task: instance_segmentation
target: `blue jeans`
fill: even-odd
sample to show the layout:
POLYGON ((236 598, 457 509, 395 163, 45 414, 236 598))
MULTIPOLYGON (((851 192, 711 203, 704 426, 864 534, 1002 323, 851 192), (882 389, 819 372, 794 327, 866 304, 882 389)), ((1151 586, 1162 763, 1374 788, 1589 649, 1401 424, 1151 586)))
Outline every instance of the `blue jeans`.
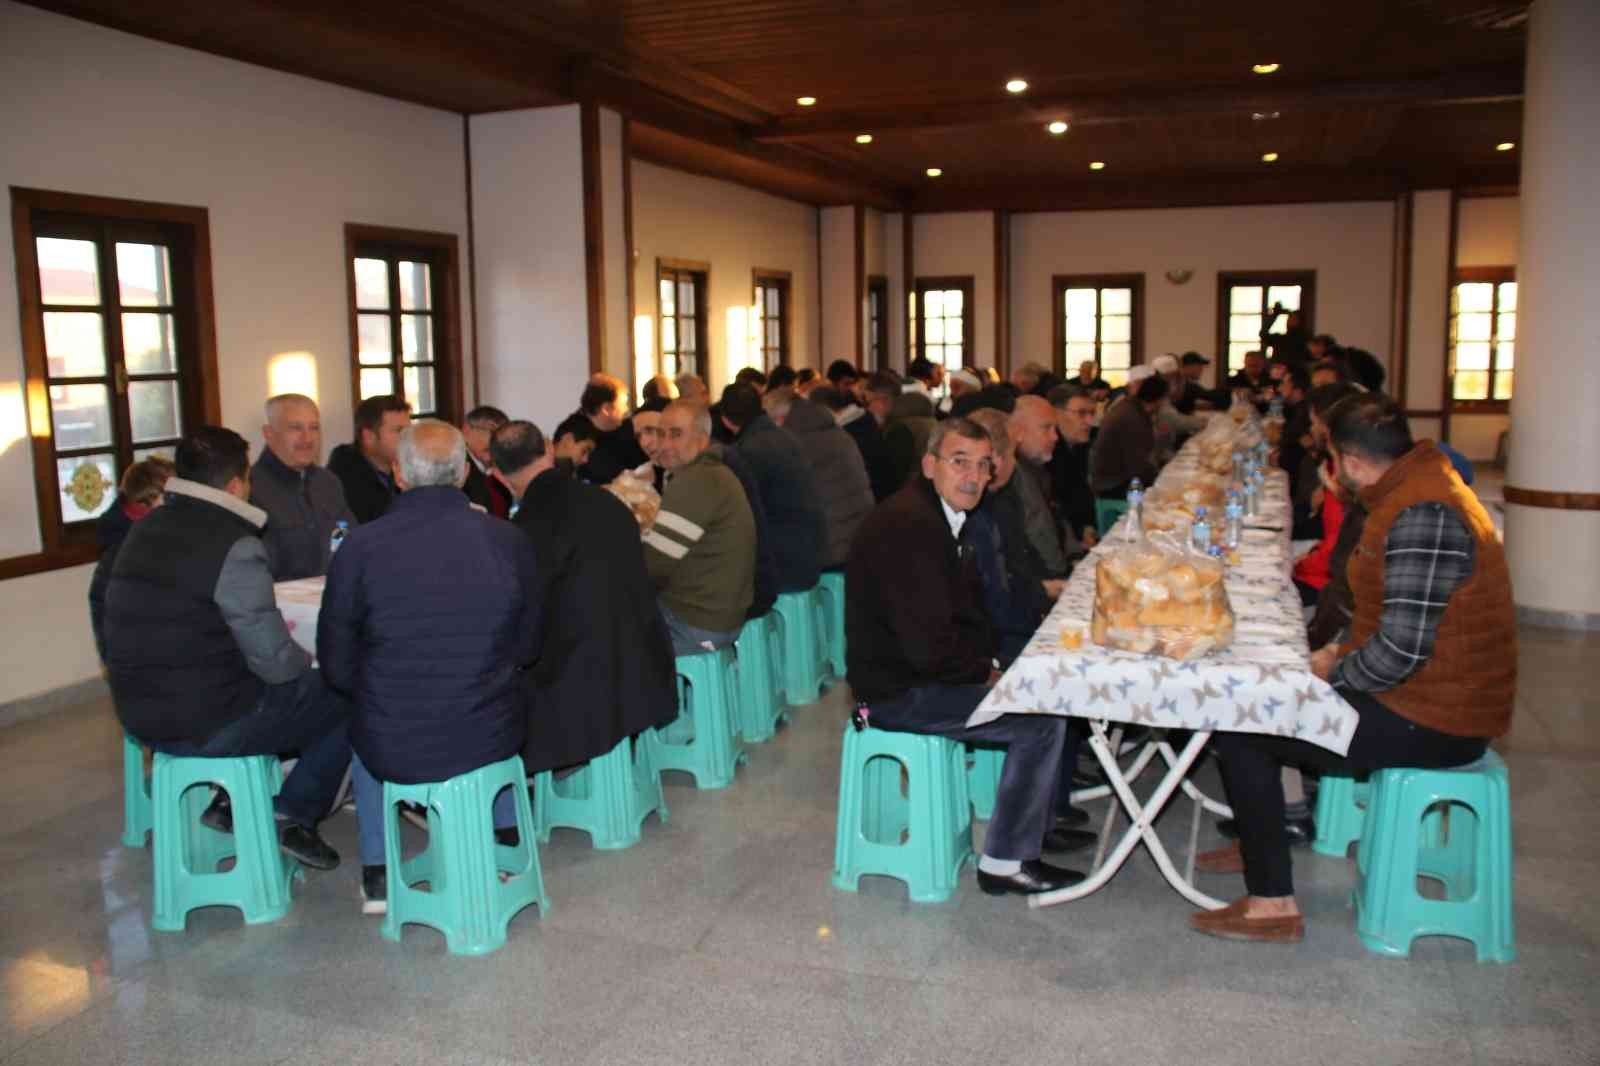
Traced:
POLYGON ((721 632, 702 629, 688 624, 678 617, 666 606, 658 603, 659 612, 667 626, 675 655, 691 655, 709 650, 706 645, 716 649, 733 645, 739 635, 737 630, 730 632, 721 632))
MULTIPOLYGON (((362 866, 381 866, 385 864, 386 854, 384 830, 383 785, 364 767, 358 756, 352 755, 352 787, 356 804, 358 824, 358 850, 362 866)), ((497 829, 515 826, 514 792, 506 788, 495 800, 493 808, 494 825, 497 829)))

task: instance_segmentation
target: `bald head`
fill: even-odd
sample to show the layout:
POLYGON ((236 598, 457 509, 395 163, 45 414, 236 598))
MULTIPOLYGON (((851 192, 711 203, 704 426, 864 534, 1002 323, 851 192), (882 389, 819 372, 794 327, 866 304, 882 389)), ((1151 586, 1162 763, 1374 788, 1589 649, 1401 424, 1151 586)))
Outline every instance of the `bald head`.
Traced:
POLYGON ((1008 427, 1021 455, 1033 463, 1045 463, 1051 459, 1057 442, 1056 423, 1054 412, 1046 399, 1037 396, 1025 395, 1017 398, 1015 407, 1010 417, 1008 427))
POLYGON ((429 419, 414 422, 401 434, 395 468, 396 481, 402 489, 442 486, 460 487, 466 479, 466 442, 460 431, 448 423, 429 419))
POLYGON ((708 409, 702 405, 686 400, 678 400, 668 405, 661 413, 657 451, 654 461, 668 471, 677 471, 698 457, 710 444, 711 419, 708 409))

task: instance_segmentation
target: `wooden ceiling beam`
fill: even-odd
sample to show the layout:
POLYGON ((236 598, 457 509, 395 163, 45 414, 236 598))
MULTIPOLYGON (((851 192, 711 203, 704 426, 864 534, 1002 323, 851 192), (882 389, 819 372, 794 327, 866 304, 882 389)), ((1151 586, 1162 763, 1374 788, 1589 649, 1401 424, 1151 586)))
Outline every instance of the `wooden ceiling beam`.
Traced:
POLYGON ((1265 113, 1288 114, 1334 110, 1363 105, 1433 106, 1521 100, 1523 74, 1519 68, 1458 73, 1422 79, 1335 83, 1301 87, 1230 88, 1161 93, 1063 97, 1055 99, 999 99, 876 112, 831 113, 785 117, 751 129, 751 138, 770 144, 897 130, 933 130, 1007 124, 1046 123, 1060 119, 1078 125, 1125 123, 1180 116, 1265 113))

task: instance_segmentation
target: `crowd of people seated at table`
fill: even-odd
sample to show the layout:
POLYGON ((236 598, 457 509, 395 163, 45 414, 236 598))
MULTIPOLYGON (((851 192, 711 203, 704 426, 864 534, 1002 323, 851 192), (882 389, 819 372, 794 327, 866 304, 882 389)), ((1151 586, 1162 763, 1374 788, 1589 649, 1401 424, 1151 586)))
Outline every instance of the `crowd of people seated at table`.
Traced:
MULTIPOLYGON (((1313 664, 1363 715, 1348 760, 1298 742, 1222 733, 1216 739, 1239 843, 1201 856, 1201 869, 1244 872, 1249 894, 1229 909, 1194 917, 1200 931, 1250 939, 1297 939, 1302 930, 1288 873, 1289 830, 1306 812, 1284 805, 1283 764, 1356 772, 1392 764, 1452 765, 1474 759, 1506 725, 1515 673, 1508 578, 1494 529, 1469 489, 1471 467, 1430 442, 1413 443, 1402 412, 1381 393, 1381 363, 1292 331, 1213 390, 1202 384, 1210 360, 1194 351, 1135 366, 1114 389, 1091 359, 1066 380, 1032 362, 1004 382, 991 370, 912 360, 905 376, 836 360, 824 370, 744 369, 716 397, 694 373, 646 380, 637 412, 622 381, 597 373, 551 433, 489 405, 471 409, 458 425, 413 417, 399 396, 367 397, 324 467, 318 404, 296 393, 267 400, 260 456, 232 429, 199 426, 177 446, 171 463, 152 458, 130 468, 100 528, 106 549, 91 588, 91 616, 119 715, 129 734, 160 752, 212 756, 296 752, 300 758, 276 800, 282 847, 310 868, 333 869, 340 857, 318 832, 349 770, 357 808, 363 911, 381 914, 385 895, 381 784, 441 780, 520 752, 529 773, 576 766, 678 715, 674 657, 728 647, 783 594, 811 589, 825 570, 846 574, 847 683, 870 724, 1008 749, 977 873, 984 892, 1033 894, 1071 885, 1084 875, 1042 859, 1094 843, 1070 797, 1077 776, 1078 722, 1014 714, 973 730, 965 721, 1043 620, 1076 567, 1101 536, 1097 503, 1124 499, 1135 480, 1149 485, 1185 437, 1231 403, 1282 404, 1286 429, 1273 457, 1291 481, 1296 537, 1315 543, 1293 570, 1308 613, 1313 664), (314 658, 293 639, 274 602, 273 582, 326 576, 314 658), (626 480, 657 492, 660 509, 644 523, 608 487, 626 480)), ((497 836, 516 837, 506 795, 494 811, 497 836)), ((224 827, 230 815, 220 795, 203 820, 224 827)))

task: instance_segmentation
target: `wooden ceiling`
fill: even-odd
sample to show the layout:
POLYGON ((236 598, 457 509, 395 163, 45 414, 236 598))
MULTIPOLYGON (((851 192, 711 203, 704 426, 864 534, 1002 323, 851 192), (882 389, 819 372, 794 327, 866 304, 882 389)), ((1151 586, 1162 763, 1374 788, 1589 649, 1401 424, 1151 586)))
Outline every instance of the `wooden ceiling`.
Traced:
POLYGON ((889 209, 1047 208, 1383 197, 1422 185, 1506 185, 1517 181, 1516 152, 1496 153, 1495 144, 1519 139, 1527 4, 1476 0, 1351 0, 1323 3, 1241 0, 1225 4, 902 0, 419 0, 228 0, 36 0, 41 7, 183 45, 467 114, 592 99, 632 118, 632 148, 645 158, 823 204, 861 202, 889 209), (1014 97, 1003 86, 1013 76, 1028 80, 1028 92, 1014 97), (1054 137, 1044 126, 1057 118, 1071 127, 1054 137), (1269 76, 1250 70, 1263 61, 1281 65, 1269 76))

